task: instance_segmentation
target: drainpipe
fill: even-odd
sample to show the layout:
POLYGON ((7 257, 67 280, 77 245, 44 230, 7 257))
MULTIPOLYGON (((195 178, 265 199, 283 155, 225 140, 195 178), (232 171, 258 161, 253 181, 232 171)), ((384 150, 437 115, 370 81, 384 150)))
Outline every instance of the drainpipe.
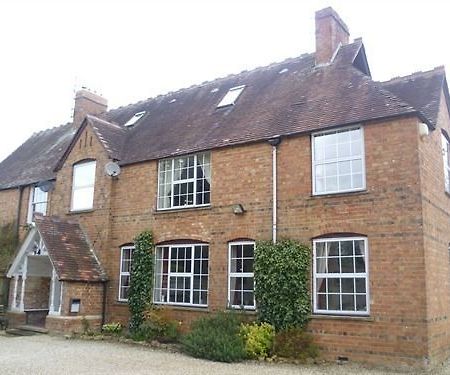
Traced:
POLYGON ((281 136, 276 136, 268 140, 269 143, 272 147, 272 192, 273 196, 272 201, 273 201, 272 210, 272 240, 275 245, 277 238, 277 147, 281 142, 281 136))
POLYGON ((103 284, 103 292, 102 311, 102 317, 101 330, 103 330, 103 327, 106 322, 106 303, 107 285, 107 281, 104 281, 103 284))

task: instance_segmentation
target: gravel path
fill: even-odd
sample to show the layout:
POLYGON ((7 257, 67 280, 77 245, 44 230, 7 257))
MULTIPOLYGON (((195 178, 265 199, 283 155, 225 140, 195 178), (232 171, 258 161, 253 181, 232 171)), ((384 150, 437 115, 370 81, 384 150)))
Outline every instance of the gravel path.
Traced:
MULTIPOLYGON (((45 335, 36 335, 27 337, 12 337, 0 336, 0 374, 10 375, 17 374, 37 375, 64 374, 147 374, 162 375, 181 374, 185 375, 212 374, 225 374, 278 375, 293 374, 316 375, 324 374, 349 375, 359 375, 366 374, 370 375, 391 374, 395 372, 369 369, 354 364, 338 365, 319 365, 307 366, 250 362, 234 364, 225 364, 196 359, 180 354, 159 350, 119 343, 95 341, 71 340, 45 335)), ((434 374, 450 374, 450 366, 432 372, 434 374)))

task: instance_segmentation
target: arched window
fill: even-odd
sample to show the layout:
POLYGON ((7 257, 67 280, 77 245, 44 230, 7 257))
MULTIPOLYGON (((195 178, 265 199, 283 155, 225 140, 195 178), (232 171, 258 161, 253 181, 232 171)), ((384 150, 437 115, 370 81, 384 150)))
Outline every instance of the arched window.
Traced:
POLYGON ((78 163, 73 166, 72 198, 71 201, 71 211, 78 211, 93 209, 94 191, 95 181, 96 163, 95 159, 78 163))
POLYGON ((369 315, 368 249, 367 238, 362 236, 348 237, 334 237, 318 238, 313 240, 313 272, 314 286, 313 308, 315 313, 324 314, 349 315, 369 315))
POLYGON ((185 241, 189 243, 171 243, 156 246, 155 278, 154 293, 154 302, 160 304, 180 305, 206 307, 208 303, 209 261, 209 246, 205 243, 195 243, 185 241))

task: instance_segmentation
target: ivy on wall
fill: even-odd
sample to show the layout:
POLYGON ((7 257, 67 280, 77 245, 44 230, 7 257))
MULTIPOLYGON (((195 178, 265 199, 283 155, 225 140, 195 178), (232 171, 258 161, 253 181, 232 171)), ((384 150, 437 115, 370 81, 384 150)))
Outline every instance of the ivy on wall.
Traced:
POLYGON ((128 304, 131 315, 130 326, 130 331, 134 332, 139 329, 144 320, 144 313, 150 306, 152 302, 152 295, 154 275, 154 247, 152 235, 150 231, 144 231, 135 237, 135 248, 133 252, 133 258, 130 276, 130 285, 128 297, 128 304))
POLYGON ((254 265, 255 289, 255 295, 259 320, 270 323, 278 330, 294 327, 304 327, 308 321, 311 309, 310 302, 309 280, 311 251, 309 247, 292 240, 284 240, 274 244, 268 241, 264 241, 256 243, 254 265))
POLYGON ((2 273, 6 270, 16 249, 18 242, 14 223, 11 223, 0 226, 0 273, 2 273))

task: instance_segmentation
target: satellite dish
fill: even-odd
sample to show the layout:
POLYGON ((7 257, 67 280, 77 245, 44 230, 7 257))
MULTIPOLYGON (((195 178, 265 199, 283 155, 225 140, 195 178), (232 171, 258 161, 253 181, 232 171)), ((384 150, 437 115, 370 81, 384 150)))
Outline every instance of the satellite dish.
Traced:
POLYGON ((37 186, 41 191, 46 192, 52 191, 54 187, 54 182, 52 181, 40 181, 37 185, 37 186))
POLYGON ((120 166, 115 162, 108 162, 105 166, 105 170, 107 175, 111 177, 115 177, 119 175, 121 170, 120 171, 120 166))

